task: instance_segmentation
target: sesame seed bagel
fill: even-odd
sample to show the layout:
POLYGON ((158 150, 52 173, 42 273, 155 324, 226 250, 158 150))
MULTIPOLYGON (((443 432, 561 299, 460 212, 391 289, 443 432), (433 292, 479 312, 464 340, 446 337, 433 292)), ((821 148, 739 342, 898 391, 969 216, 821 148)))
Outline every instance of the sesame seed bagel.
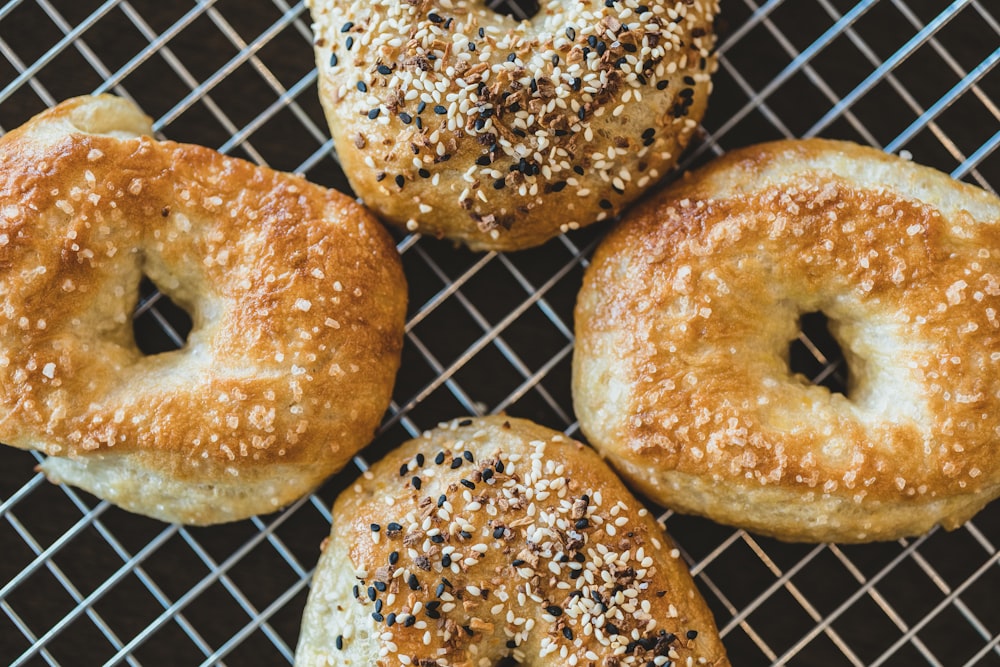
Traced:
POLYGON ((376 3, 335 0, 308 0, 313 16, 320 93, 339 159, 357 195, 383 219, 406 229, 461 241, 474 249, 514 250, 537 245, 561 233, 614 215, 672 168, 703 114, 715 64, 713 23, 717 0, 549 1, 534 18, 522 22, 488 9, 482 1, 412 0, 376 3))
POLYGON ((335 502, 331 535, 325 542, 305 611, 295 662, 300 667, 416 665, 458 667, 494 666, 507 656, 527 666, 570 665, 729 665, 710 613, 662 526, 635 500, 606 464, 590 449, 557 432, 524 420, 491 417, 453 421, 404 444, 379 462, 335 502))
POLYGON ((730 153, 637 207, 602 243, 586 275, 577 305, 573 395, 583 433, 637 489, 668 506, 786 540, 861 542, 921 534, 938 524, 953 530, 1000 493, 1000 199, 941 173, 871 149, 844 142, 805 140, 764 144, 730 153), (789 344, 797 337, 802 313, 822 311, 849 364, 846 396, 815 385, 789 370, 789 344))
POLYGON ((126 100, 104 96, 69 99, 0 139, 0 442, 49 454, 40 467, 51 480, 76 485, 129 510, 171 522, 209 524, 273 511, 310 491, 369 441, 388 403, 401 351, 406 291, 399 258, 390 238, 376 219, 344 195, 204 148, 151 139, 150 119, 126 100), (182 349, 144 357, 134 341, 132 318, 143 274, 190 314, 194 326, 182 349))

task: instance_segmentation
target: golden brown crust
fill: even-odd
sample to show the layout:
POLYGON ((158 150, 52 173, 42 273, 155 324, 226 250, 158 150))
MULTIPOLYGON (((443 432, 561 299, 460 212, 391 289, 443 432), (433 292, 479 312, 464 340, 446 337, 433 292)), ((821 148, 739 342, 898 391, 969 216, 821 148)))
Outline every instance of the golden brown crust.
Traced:
POLYGON ((370 440, 388 402, 401 348, 406 292, 398 254, 379 222, 344 195, 201 147, 152 140, 149 120, 127 101, 104 96, 68 100, 0 140, 0 440, 16 447, 36 449, 51 456, 42 466, 53 479, 80 485, 131 510, 172 521, 212 523, 275 510, 316 486, 370 440), (192 315, 194 327, 182 350, 144 357, 134 344, 131 319, 143 273, 192 315))
POLYGON ((401 446, 378 463, 336 501, 332 531, 314 577, 296 657, 297 665, 444 665, 462 667, 496 664, 507 655, 526 665, 644 665, 662 655, 677 664, 729 665, 711 616, 669 538, 592 450, 554 431, 523 420, 493 417, 450 422, 401 446))
POLYGON ((456 239, 475 249, 513 250, 537 245, 561 233, 614 215, 672 168, 703 114, 714 66, 712 21, 718 9, 716 0, 625 0, 608 7, 603 0, 550 3, 532 20, 519 22, 471 0, 373 3, 339 0, 311 0, 320 94, 342 165, 356 193, 385 220, 414 231, 456 239))
POLYGON ((732 152, 641 205, 604 241, 586 275, 577 306, 573 392, 582 431, 632 483, 649 496, 672 507, 789 540, 866 541, 922 533, 938 523, 953 529, 999 494, 1000 370, 1000 201, 985 192, 879 151, 841 142, 812 140, 776 142, 732 152), (848 395, 834 394, 789 373, 788 355, 801 313, 823 311, 847 358, 850 372, 848 395))

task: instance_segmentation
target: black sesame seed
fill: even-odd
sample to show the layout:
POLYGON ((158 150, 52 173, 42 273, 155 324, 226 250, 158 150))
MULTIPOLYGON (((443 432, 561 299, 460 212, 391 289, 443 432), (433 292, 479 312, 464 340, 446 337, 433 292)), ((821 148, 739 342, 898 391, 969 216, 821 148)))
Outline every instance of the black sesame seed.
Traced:
POLYGON ((567 183, 566 181, 557 181, 551 185, 551 190, 554 192, 560 192, 566 187, 567 183))
POLYGON ((418 129, 423 129, 423 123, 421 118, 417 116, 415 124, 418 129))
POLYGON ((399 118, 405 123, 403 124, 408 124, 412 122, 412 116, 407 113, 403 112, 399 114, 399 118))
POLYGON ((445 494, 441 494, 438 499, 437 502, 437 507, 439 508, 443 506, 447 499, 445 494))
POLYGON ((480 38, 484 38, 485 34, 485 31, 483 27, 480 27, 478 31, 478 35, 480 38))
POLYGON ((445 584, 440 582, 436 588, 436 589, 435 593, 436 597, 441 597, 445 590, 445 584))
POLYGON ((460 467, 464 461, 460 458, 457 457, 452 459, 450 466, 451 469, 456 469, 460 467))
POLYGON ((441 615, 438 611, 431 609, 426 609, 425 612, 428 617, 432 619, 439 619, 441 615))
POLYGON ((373 585, 377 592, 385 592, 387 588, 385 582, 381 581, 376 581, 373 585))
POLYGON ((389 613, 386 618, 386 625, 391 628, 396 622, 397 617, 395 613, 389 613))
MULTIPOLYGON (((405 184, 405 178, 401 174, 396 176, 394 180, 396 184, 399 188, 403 188, 405 184)), ((419 481, 417 481, 416 486, 419 490, 419 481)), ((414 480, 419 480, 420 479, 415 477, 414 480)))
POLYGON ((367 113, 367 117, 372 120, 376 119, 380 114, 380 108, 377 107, 372 109, 367 113))
POLYGON ((355 599, 359 598, 360 594, 359 586, 354 584, 353 589, 353 596, 355 599))
POLYGON ((590 35, 587 39, 587 41, 588 45, 592 48, 596 48, 598 43, 597 37, 594 35, 590 35))
POLYGON ((611 202, 606 199, 602 199, 599 203, 600 207, 603 209, 609 209, 613 208, 613 206, 611 202))
POLYGON ((427 105, 425 101, 422 101, 418 104, 417 109, 417 114, 421 113, 425 110, 427 105))
POLYGON ((482 155, 477 158, 476 163, 481 166, 488 166, 492 161, 490 156, 488 153, 482 155))
POLYGON ((567 38, 571 40, 575 40, 576 38, 576 32, 574 28, 572 27, 567 27, 565 31, 567 38))
POLYGON ((449 554, 445 554, 442 558, 442 559, 441 563, 443 567, 447 568, 451 566, 452 562, 451 558, 449 554))
POLYGON ((383 64, 382 64, 377 67, 377 72, 384 76, 389 76, 392 72, 391 68, 383 64))
POLYGON ((626 52, 632 53, 636 52, 638 47, 634 44, 628 43, 622 44, 622 46, 626 52))
POLYGON ((401 477, 405 476, 409 472, 407 463, 400 466, 399 472, 399 476, 401 477))
POLYGON ((510 53, 507 58, 507 62, 514 62, 516 59, 516 54, 514 53, 510 53))
POLYGON ((474 632, 471 628, 470 625, 461 625, 462 629, 470 636, 474 636, 474 632))
POLYGON ((425 458, 423 454, 422 453, 418 453, 415 458, 416 458, 417 465, 421 467, 423 466, 425 462, 425 458))
POLYGON ((405 621, 403 623, 404 627, 409 627, 413 626, 416 622, 416 617, 411 615, 409 615, 405 621))
POLYGON ((399 555, 398 551, 394 551, 389 554, 388 561, 391 565, 395 565, 398 561, 399 555))
POLYGON ((369 586, 367 592, 368 596, 371 601, 373 601, 377 598, 377 594, 376 590, 373 586, 369 586))
POLYGON ((445 459, 445 453, 442 451, 435 456, 434 462, 439 465, 443 463, 445 459))
POLYGON ((370 526, 371 531, 374 532, 378 532, 382 529, 380 525, 376 523, 372 523, 370 526))
POLYGON ((508 640, 507 639, 506 646, 507 648, 512 649, 517 648, 517 643, 512 639, 508 640))
POLYGON ((381 612, 383 607, 383 600, 377 600, 375 603, 375 611, 377 612, 381 612))
POLYGON ((422 168, 418 170, 418 174, 420 177, 425 179, 430 177, 431 176, 430 172, 426 169, 422 168))
POLYGON ((342 25, 342 26, 340 30, 341 33, 345 33, 349 31, 354 25, 354 23, 349 21, 342 25))
POLYGON ((460 483, 467 488, 471 489, 475 489, 475 484, 472 482, 466 479, 461 479, 460 483))
POLYGON ((332 67, 337 66, 338 62, 338 58, 336 54, 337 53, 331 53, 329 64, 332 67))
POLYGON ((698 631, 694 630, 689 630, 686 634, 687 639, 691 640, 695 639, 698 635, 698 631))
POLYGON ((420 586, 416 575, 411 573, 407 579, 407 583, 411 590, 419 590, 420 586))
POLYGON ((582 575, 583 570, 571 570, 570 573, 570 580, 574 580, 578 578, 582 575))
POLYGON ((493 476, 493 471, 491 468, 487 468, 482 471, 482 478, 484 482, 488 482, 493 476))
MULTIPOLYGON (((414 489, 419 490, 421 486, 421 480, 419 477, 415 476, 411 479, 412 486, 413 484, 414 489)), ((401 177, 398 178, 401 179, 401 177)))
POLYGON ((573 640, 573 634, 572 630, 568 627, 564 627, 562 631, 563 636, 567 639, 569 640, 573 640))
POLYGON ((436 544, 440 544, 444 542, 444 536, 440 534, 436 534, 430 538, 431 542, 432 542, 436 544))
POLYGON ((581 107, 578 112, 578 117, 580 120, 584 120, 586 116, 586 112, 584 107, 581 107))
POLYGON ((353 48, 354 40, 353 36, 348 36, 345 42, 346 49, 349 51, 353 48))
POLYGON ((589 522, 587 518, 582 518, 577 520, 575 524, 575 528, 579 530, 587 528, 589 526, 589 522))
POLYGON ((516 559, 512 561, 512 565, 515 567, 519 567, 525 563, 525 561, 520 559, 516 559))
POLYGON ((343 650, 344 642, 344 640, 343 635, 339 635, 336 637, 335 644, 337 650, 343 650))
POLYGON ((401 524, 394 522, 390 522, 392 523, 387 524, 387 535, 390 537, 397 535, 401 532, 402 528, 401 524))
POLYGON ((474 52, 476 49, 474 42, 470 41, 467 45, 468 50, 474 52))
POLYGON ((444 24, 444 28, 446 29, 450 29, 450 25, 451 27, 453 21, 453 17, 449 17, 444 24))
POLYGON ((439 115, 443 115, 447 113, 447 108, 441 105, 435 105, 434 109, 433 109, 435 113, 439 115))
POLYGON ((373 612, 371 616, 377 622, 381 622, 385 619, 384 618, 382 614, 377 612, 373 612))
POLYGON ((669 81, 665 80, 662 80, 657 83, 656 88, 661 91, 666 89, 669 85, 669 81))
POLYGON ((558 66, 559 62, 560 62, 560 58, 558 54, 557 54, 553 56, 551 60, 551 64, 554 66, 558 66))
POLYGON ((466 427, 472 425, 473 421, 472 419, 464 419, 460 421, 459 420, 458 425, 460 427, 466 427))
POLYGON ((459 536, 464 540, 466 540, 471 539, 472 535, 468 532, 463 530, 459 532, 459 536))
POLYGON ((605 626, 605 634, 616 635, 620 634, 619 628, 612 623, 606 621, 605 626))
POLYGON ((494 467, 497 473, 503 473, 505 468, 503 463, 501 462, 503 461, 498 461, 495 465, 494 467))
POLYGON ((647 128, 641 135, 643 139, 648 139, 654 136, 655 134, 655 128, 647 128))
POLYGON ((495 189, 499 190, 504 188, 505 186, 505 180, 503 179, 496 179, 493 184, 494 189, 495 189))
POLYGON ((428 19, 433 23, 440 23, 444 22, 444 19, 434 12, 430 12, 428 15, 428 19))
POLYGON ((498 527, 493 530, 493 539, 499 539, 503 537, 505 529, 501 526, 498 527))
POLYGON ((376 176, 376 182, 380 182, 384 180, 386 176, 385 172, 379 172, 376 176))
POLYGON ((563 609, 556 605, 550 605, 545 608, 546 612, 554 616, 559 616, 563 614, 563 609))

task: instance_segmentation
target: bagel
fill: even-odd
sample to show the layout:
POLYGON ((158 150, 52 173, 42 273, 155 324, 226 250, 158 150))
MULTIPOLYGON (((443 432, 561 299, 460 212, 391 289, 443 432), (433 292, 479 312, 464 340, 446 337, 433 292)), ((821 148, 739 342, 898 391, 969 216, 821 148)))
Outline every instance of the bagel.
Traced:
POLYGON ((458 240, 477 250, 514 250, 537 245, 561 233, 614 215, 672 168, 702 118, 715 64, 713 22, 717 0, 561 1, 547 3, 536 18, 520 22, 486 8, 484 2, 423 0, 366 3, 343 0, 308 0, 313 19, 320 95, 341 164, 356 194, 383 219, 408 230, 458 240))
POLYGON ((1000 494, 1000 224, 1000 200, 989 193, 880 151, 842 142, 806 139, 765 144, 730 153, 637 207, 601 244, 585 277, 576 308, 576 342, 572 379, 574 403, 583 433, 637 489, 667 506, 785 540, 863 542, 921 534, 938 524, 953 530, 1000 494), (849 364, 846 396, 812 384, 789 370, 789 348, 802 313, 822 311, 849 364))
POLYGON ((71 98, 0 138, 0 442, 49 455, 40 466, 50 480, 75 485, 129 510, 171 522, 207 524, 273 511, 310 491, 370 440, 388 403, 401 352, 406 294, 400 259, 389 236, 376 219, 344 195, 204 148, 151 139, 150 119, 131 103, 111 96, 71 98), (194 326, 182 349, 144 357, 135 344, 131 321, 143 274, 190 314, 194 326))
POLYGON ((526 665, 729 665, 711 616, 678 553, 654 517, 639 505, 605 463, 590 449, 554 431, 524 420, 491 417, 449 422, 406 443, 377 463, 335 501, 331 536, 324 544, 304 613, 296 657, 298 667, 417 665, 463 667, 498 664, 506 656, 526 665))

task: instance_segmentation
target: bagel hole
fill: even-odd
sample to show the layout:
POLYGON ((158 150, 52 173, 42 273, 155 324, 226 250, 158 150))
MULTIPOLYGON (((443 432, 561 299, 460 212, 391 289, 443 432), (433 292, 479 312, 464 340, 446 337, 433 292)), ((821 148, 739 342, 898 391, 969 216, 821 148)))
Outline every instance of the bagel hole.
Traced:
POLYGON ((139 299, 132 322, 135 341, 140 351, 145 355, 149 356, 171 351, 181 348, 185 345, 192 328, 192 320, 188 312, 176 304, 147 277, 143 277, 139 290, 139 299))
POLYGON ((540 8, 540 3, 535 0, 487 0, 487 7, 496 12, 510 17, 516 20, 526 20, 531 18, 537 14, 540 8))
POLYGON ((799 336, 791 342, 789 352, 789 364, 791 372, 801 374, 814 384, 825 387, 832 392, 847 396, 847 386, 848 370, 845 357, 840 346, 830 331, 828 317, 820 311, 801 314, 799 321, 799 336))

